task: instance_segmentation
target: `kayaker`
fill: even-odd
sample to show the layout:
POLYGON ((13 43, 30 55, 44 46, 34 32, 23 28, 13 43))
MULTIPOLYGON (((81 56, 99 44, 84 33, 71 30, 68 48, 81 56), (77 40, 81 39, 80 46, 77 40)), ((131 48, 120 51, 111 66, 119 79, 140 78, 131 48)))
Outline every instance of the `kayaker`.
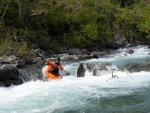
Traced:
POLYGON ((134 52, 134 51, 131 47, 128 53, 129 54, 133 54, 134 52))
POLYGON ((49 58, 46 62, 47 67, 48 65, 48 71, 56 76, 60 76, 59 71, 60 68, 62 72, 64 69, 64 68, 61 63, 60 61, 60 57, 58 57, 55 61, 55 62, 50 61, 49 58))
POLYGON ((60 61, 60 57, 58 57, 55 61, 55 65, 60 69, 62 70, 60 71, 64 70, 64 68, 61 63, 60 61))

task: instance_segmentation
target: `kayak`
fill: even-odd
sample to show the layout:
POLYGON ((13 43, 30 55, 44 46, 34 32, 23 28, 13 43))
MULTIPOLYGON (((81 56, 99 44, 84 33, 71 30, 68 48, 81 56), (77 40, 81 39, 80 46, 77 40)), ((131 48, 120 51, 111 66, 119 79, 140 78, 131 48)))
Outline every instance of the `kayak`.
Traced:
POLYGON ((51 67, 49 66, 47 66, 45 72, 46 77, 49 79, 53 80, 57 79, 61 79, 63 77, 59 74, 55 74, 50 72, 49 70, 51 70, 51 67))
POLYGON ((125 53, 121 56, 130 56, 130 54, 125 53))

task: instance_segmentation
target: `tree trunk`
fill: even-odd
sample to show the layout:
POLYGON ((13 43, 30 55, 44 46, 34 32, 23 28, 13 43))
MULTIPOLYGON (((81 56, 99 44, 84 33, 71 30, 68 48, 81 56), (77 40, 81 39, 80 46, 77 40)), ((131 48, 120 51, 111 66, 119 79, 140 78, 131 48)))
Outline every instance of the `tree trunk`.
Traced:
POLYGON ((1 19, 1 23, 3 20, 5 15, 9 5, 10 1, 11 0, 8 0, 8 2, 4 12, 2 18, 1 19))
POLYGON ((19 8, 19 17, 23 16, 22 15, 22 0, 18 0, 19 8))

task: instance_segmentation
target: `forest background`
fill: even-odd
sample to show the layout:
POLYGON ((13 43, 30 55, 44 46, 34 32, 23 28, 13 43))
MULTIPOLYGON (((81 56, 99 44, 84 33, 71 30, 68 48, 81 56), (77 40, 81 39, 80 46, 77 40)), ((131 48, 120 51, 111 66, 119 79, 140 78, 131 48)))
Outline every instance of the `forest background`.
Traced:
POLYGON ((150 0, 1 0, 0 3, 0 55, 9 54, 14 54, 20 56, 27 55, 29 51, 33 48, 41 48, 42 50, 46 50, 50 49, 56 52, 59 47, 63 47, 76 48, 74 47, 82 48, 86 48, 93 47, 98 45, 103 48, 105 48, 106 44, 113 40, 116 31, 121 31, 125 36, 131 44, 133 39, 139 40, 145 44, 150 44, 150 0))

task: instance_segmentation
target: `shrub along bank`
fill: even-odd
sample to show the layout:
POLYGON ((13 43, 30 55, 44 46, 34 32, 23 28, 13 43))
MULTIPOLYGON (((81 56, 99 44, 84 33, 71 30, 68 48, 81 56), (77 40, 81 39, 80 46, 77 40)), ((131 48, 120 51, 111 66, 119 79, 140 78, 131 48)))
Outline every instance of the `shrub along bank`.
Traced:
POLYGON ((19 0, 1 0, 0 9, 0 55, 9 54, 14 54, 18 56, 26 56, 30 50, 30 48, 40 48, 44 50, 51 49, 57 51, 58 47, 66 46, 72 48, 76 47, 83 48, 91 48, 97 46, 101 48, 106 48, 106 45, 111 42, 114 38, 116 31, 120 31, 127 39, 131 43, 135 43, 135 40, 139 40, 145 44, 150 44, 150 16, 149 18, 150 10, 150 2, 147 0, 35 0, 31 1, 19 0))

